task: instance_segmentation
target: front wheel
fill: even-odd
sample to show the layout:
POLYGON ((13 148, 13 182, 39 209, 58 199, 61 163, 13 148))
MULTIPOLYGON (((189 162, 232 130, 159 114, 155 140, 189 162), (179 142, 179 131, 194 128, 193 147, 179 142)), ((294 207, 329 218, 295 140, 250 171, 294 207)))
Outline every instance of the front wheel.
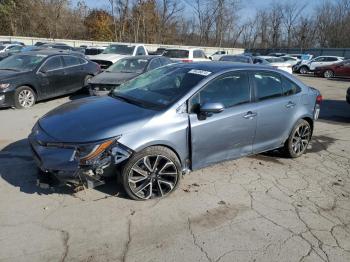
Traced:
POLYGON ((158 146, 152 146, 141 151, 132 156, 123 168, 122 171, 122 182, 125 190, 129 197, 136 200, 144 200, 164 197, 168 195, 176 189, 180 181, 182 175, 180 162, 175 153, 166 147, 158 146))
POLYGON ((326 70, 324 73, 324 77, 328 79, 331 78, 335 77, 334 76, 334 74, 332 70, 326 70))
POLYGON ((291 158, 295 158, 299 157, 305 152, 310 141, 312 132, 310 124, 305 120, 304 119, 300 119, 296 124, 293 129, 288 139, 285 143, 284 148, 285 153, 291 158))
POLYGON ((36 95, 34 91, 34 90, 29 87, 25 86, 21 86, 15 90, 14 97, 15 107, 18 109, 30 108, 31 107, 35 104, 36 100, 36 95))
POLYGON ((306 66, 302 66, 299 70, 300 73, 303 74, 307 74, 309 71, 307 67, 306 66))

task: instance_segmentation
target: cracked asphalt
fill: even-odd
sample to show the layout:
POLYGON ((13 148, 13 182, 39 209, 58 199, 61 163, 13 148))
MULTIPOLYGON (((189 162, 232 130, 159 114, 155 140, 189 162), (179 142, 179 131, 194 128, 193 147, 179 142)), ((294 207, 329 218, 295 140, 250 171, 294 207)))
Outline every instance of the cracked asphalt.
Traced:
POLYGON ((297 159, 287 159, 276 153, 264 154, 221 163, 185 176, 178 190, 165 199, 140 202, 129 200, 114 180, 96 190, 85 190, 74 193, 70 188, 62 188, 55 191, 37 189, 36 184, 36 168, 32 160, 26 139, 35 121, 47 111, 71 99, 77 99, 81 95, 74 95, 40 103, 30 110, 0 109, 0 261, 195 261, 223 262, 242 261, 350 261, 350 106, 345 101, 346 88, 350 86, 350 82, 320 79, 312 77, 299 77, 306 83, 319 89, 325 100, 322 106, 320 120, 316 123, 313 140, 306 154, 297 159))

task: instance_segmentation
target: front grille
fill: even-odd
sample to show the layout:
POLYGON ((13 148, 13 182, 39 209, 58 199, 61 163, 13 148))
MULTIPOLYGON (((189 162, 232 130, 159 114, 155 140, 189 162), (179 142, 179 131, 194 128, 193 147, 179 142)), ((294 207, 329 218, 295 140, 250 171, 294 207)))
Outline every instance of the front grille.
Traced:
POLYGON ((90 60, 100 65, 101 69, 106 69, 113 64, 112 62, 103 60, 90 60))
POLYGON ((117 84, 112 85, 106 84, 93 84, 91 85, 91 89, 92 89, 96 91, 109 91, 115 87, 120 86, 117 84))

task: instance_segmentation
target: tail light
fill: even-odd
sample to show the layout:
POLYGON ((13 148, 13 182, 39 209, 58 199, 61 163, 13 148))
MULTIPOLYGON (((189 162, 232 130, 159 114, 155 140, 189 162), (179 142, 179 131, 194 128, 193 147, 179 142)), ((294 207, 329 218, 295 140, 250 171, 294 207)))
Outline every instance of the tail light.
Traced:
POLYGON ((322 95, 318 95, 316 98, 316 104, 321 104, 321 103, 323 99, 322 95))
POLYGON ((181 60, 181 61, 186 63, 193 62, 193 60, 189 59, 185 59, 181 60))

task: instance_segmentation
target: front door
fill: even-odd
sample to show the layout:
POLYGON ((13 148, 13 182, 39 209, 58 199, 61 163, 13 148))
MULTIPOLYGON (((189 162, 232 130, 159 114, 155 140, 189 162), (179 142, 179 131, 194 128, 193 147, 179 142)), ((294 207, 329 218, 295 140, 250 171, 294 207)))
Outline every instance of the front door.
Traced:
POLYGON ((64 71, 62 60, 60 56, 55 56, 47 59, 38 71, 37 75, 39 79, 42 92, 44 98, 48 98, 57 96, 61 94, 62 87, 65 81, 66 81, 65 70, 64 71))
POLYGON ((190 99, 189 103, 190 115, 189 113, 190 125, 190 131, 192 155, 192 168, 196 169, 204 167, 214 163, 229 159, 237 158, 251 153, 256 125, 256 116, 251 104, 251 94, 248 77, 248 74, 243 72, 231 72, 215 79, 209 83, 190 99), (224 107, 224 112, 204 116, 200 114, 198 110, 205 103, 221 103, 224 107))

